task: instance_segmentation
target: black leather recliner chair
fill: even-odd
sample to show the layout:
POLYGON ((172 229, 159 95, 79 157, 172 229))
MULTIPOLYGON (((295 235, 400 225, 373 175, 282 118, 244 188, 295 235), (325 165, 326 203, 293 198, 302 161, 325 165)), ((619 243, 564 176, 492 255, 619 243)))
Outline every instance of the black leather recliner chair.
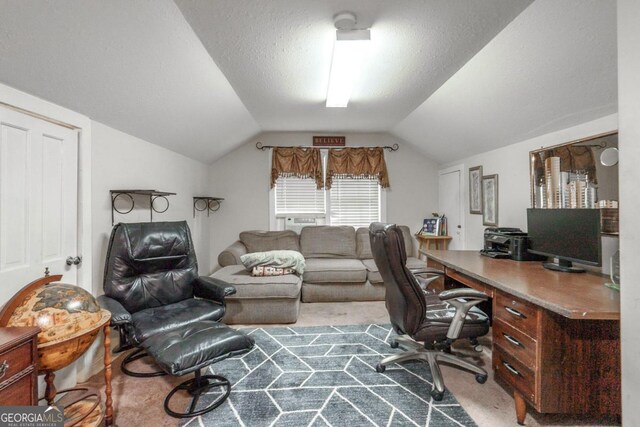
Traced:
MULTIPOLYGON (((371 223, 369 230, 372 253, 385 285, 385 301, 393 328, 398 335, 391 343, 392 348, 402 347, 406 351, 389 356, 380 361, 376 368, 377 372, 383 372, 388 364, 417 360, 428 363, 433 377, 433 388, 430 394, 437 401, 442 400, 445 388, 443 379, 438 363, 443 362, 467 369, 476 374, 475 378, 480 384, 487 380, 487 372, 482 368, 449 352, 451 344, 457 339, 468 338, 472 344, 477 345, 477 338, 489 332, 489 320, 485 313, 473 306, 488 299, 485 294, 473 289, 457 289, 434 293, 424 292, 413 272, 406 267, 406 253, 402 233, 395 224, 371 223)), ((443 274, 429 268, 428 273, 443 274)))
POLYGON ((135 372, 127 369, 126 365, 147 355, 138 345, 155 334, 169 332, 202 320, 219 321, 225 313, 225 297, 235 293, 235 288, 224 282, 208 277, 199 277, 197 262, 189 227, 185 221, 171 222, 117 224, 112 231, 107 253, 103 285, 105 294, 97 298, 99 304, 112 313, 111 325, 119 330, 120 344, 116 352, 138 347, 139 349, 123 359, 121 366, 123 372, 128 375, 142 377, 165 375, 165 371, 149 372, 135 372))

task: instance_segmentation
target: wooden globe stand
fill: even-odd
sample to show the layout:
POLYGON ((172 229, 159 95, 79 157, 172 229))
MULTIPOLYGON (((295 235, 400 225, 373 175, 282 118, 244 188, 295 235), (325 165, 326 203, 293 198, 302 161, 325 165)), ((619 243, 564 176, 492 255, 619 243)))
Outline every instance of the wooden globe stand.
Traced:
MULTIPOLYGON (((55 376, 55 371, 67 366, 79 358, 95 340, 101 329, 104 335, 104 355, 105 401, 105 409, 104 418, 106 427, 113 425, 113 408, 111 379, 112 375, 111 368, 110 312, 101 309, 101 318, 92 328, 73 335, 65 339, 44 343, 38 345, 39 367, 39 373, 45 373, 46 388, 44 397, 48 405, 53 405, 57 392, 54 384, 55 376)), ((25 300, 29 294, 44 286, 53 282, 59 282, 62 278, 62 274, 52 276, 45 276, 30 283, 13 296, 0 312, 0 327, 7 327, 14 312, 25 300)), ((91 413, 86 413, 81 419, 88 417, 91 413)))
POLYGON ((92 387, 77 387, 69 389, 62 390, 58 393, 65 395, 57 401, 56 405, 62 407, 64 412, 64 427, 96 427, 100 425, 105 418, 104 409, 101 405, 101 400, 99 391, 92 387))

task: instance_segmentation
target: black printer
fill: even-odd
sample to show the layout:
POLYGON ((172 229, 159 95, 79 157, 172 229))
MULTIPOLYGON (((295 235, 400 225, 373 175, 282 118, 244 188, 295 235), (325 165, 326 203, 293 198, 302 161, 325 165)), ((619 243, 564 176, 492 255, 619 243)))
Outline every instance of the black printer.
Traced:
POLYGON ((502 227, 498 228, 486 228, 484 232, 484 248, 480 251, 482 255, 494 258, 503 258, 512 259, 518 261, 526 261, 541 260, 545 258, 529 253, 529 241, 526 233, 518 228, 513 228, 502 227))

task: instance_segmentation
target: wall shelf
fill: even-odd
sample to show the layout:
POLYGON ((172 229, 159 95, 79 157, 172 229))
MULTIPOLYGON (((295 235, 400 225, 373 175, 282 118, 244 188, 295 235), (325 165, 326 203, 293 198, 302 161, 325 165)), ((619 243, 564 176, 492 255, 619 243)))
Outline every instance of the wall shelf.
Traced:
POLYGON ((160 213, 166 212, 169 207, 169 202, 166 196, 176 195, 176 193, 145 189, 127 189, 125 190, 110 190, 111 197, 112 217, 112 227, 115 223, 114 214, 116 212, 123 215, 130 213, 135 208, 135 200, 134 196, 144 196, 149 198, 150 223, 153 221, 153 212, 160 213), (131 207, 125 211, 121 211, 116 208, 116 200, 121 197, 128 197, 131 202, 131 207), (163 210, 159 210, 155 208, 154 203, 158 198, 164 199, 167 204, 166 208, 163 210))
POLYGON ((195 219, 196 211, 201 212, 207 210, 207 216, 209 216, 211 212, 217 211, 220 207, 220 202, 224 200, 224 198, 205 196, 193 196, 193 215, 195 219))

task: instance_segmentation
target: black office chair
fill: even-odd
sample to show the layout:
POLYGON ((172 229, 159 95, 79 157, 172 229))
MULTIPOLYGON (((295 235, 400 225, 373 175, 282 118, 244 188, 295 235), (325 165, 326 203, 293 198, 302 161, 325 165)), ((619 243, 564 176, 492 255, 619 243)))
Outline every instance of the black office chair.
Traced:
POLYGON ((477 345, 477 338, 489 332, 489 318, 474 305, 487 300, 487 296, 481 292, 471 289, 456 289, 438 293, 425 293, 415 276, 406 266, 406 255, 404 242, 401 230, 394 224, 372 223, 369 230, 373 257, 384 281, 386 292, 385 301, 393 328, 398 335, 391 343, 392 348, 401 347, 407 351, 387 357, 380 361, 375 370, 382 373, 389 364, 415 360, 428 362, 433 378, 433 388, 430 395, 437 401, 442 400, 445 388, 438 362, 444 362, 464 368, 476 374, 476 381, 483 384, 487 378, 487 371, 448 352, 452 343, 457 339, 466 338, 477 345))
POLYGON ((125 357, 121 364, 122 371, 129 376, 146 377, 165 375, 165 371, 147 372, 135 372, 128 369, 128 364, 147 355, 139 345, 149 337, 173 331, 193 323, 205 320, 219 321, 225 313, 225 296, 235 294, 235 288, 217 279, 198 276, 196 256, 188 225, 185 221, 169 222, 117 224, 112 230, 106 261, 103 286, 105 294, 97 298, 99 304, 112 313, 111 325, 119 330, 120 342, 116 352, 134 348, 139 348, 125 357))

